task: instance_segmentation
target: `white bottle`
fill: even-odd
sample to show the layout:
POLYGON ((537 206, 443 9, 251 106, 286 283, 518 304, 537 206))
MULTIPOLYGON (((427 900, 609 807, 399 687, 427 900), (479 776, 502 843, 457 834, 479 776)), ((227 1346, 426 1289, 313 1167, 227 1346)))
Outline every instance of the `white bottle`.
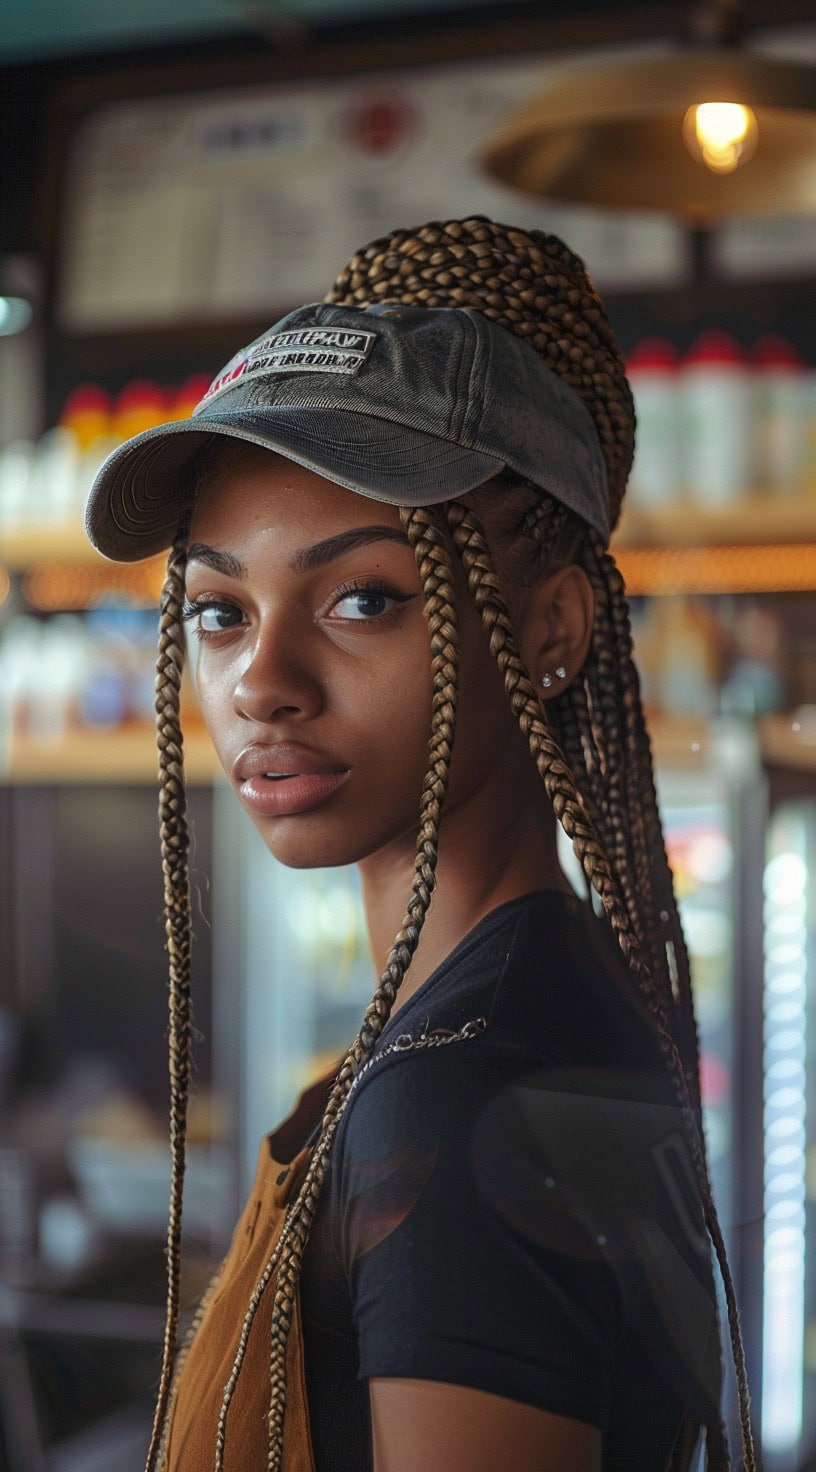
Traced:
POLYGON ((779 491, 799 490, 804 483, 807 452, 807 373, 804 363, 788 341, 780 336, 768 335, 759 339, 752 352, 755 392, 755 444, 756 456, 755 481, 757 485, 779 491))
POLYGON ((699 337, 684 358, 680 374, 682 399, 683 451, 687 489, 691 498, 706 507, 733 506, 743 500, 751 487, 753 467, 752 410, 752 380, 743 349, 730 334, 711 330, 699 337))
POLYGON ((82 619, 76 614, 60 614, 50 619, 43 625, 39 658, 31 670, 29 680, 28 731, 39 740, 58 742, 65 736, 71 725, 84 680, 86 667, 86 642, 82 619))
POLYGON ((645 509, 672 504, 682 490, 682 473, 680 455, 680 407, 678 395, 678 352, 667 339, 651 337, 640 342, 627 360, 627 373, 634 397, 637 420, 634 460, 627 491, 630 504, 645 509))
POLYGON ((32 464, 29 491, 29 526, 51 531, 71 525, 75 503, 75 488, 79 459, 79 446, 74 432, 65 426, 56 426, 44 432, 37 444, 32 464))
POLYGON ((19 531, 25 528, 27 522, 32 463, 35 452, 34 443, 26 440, 17 440, 7 445, 0 453, 0 549, 2 545, 2 531, 19 531))

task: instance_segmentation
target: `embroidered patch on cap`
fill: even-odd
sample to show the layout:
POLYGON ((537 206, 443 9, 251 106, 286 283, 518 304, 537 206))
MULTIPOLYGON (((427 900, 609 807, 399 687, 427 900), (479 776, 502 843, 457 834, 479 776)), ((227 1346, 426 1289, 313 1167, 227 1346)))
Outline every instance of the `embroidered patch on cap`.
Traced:
POLYGON ((198 412, 218 395, 245 378, 275 373, 314 372, 355 375, 369 358, 376 339, 377 333, 350 329, 313 327, 281 332, 269 336, 237 355, 214 380, 194 412, 198 412))

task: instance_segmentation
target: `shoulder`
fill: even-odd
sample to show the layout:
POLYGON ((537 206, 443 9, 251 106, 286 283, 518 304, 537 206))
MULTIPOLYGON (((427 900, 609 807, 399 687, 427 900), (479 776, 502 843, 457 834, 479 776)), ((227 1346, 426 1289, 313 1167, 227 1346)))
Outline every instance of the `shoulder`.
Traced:
MULTIPOLYGON (((418 1040, 438 1031, 456 1032, 480 1018, 485 1024, 477 1052, 480 1060, 507 1069, 576 1067, 603 1076, 602 1091, 609 1086, 613 1075, 635 1075, 638 1094, 673 1103, 672 1089, 658 1043, 654 1020, 616 946, 602 924, 574 896, 554 891, 537 891, 501 906, 486 917, 388 1024, 375 1051, 376 1058, 390 1052, 401 1035, 418 1058, 418 1040)), ((457 1067, 458 1048, 444 1054, 457 1067)))
POLYGON ((345 1260, 356 1260, 397 1223, 405 1223, 414 1242, 427 1233, 437 1246, 449 1235, 452 1243, 473 1232, 513 1246, 516 1254, 532 1253, 560 1263, 562 1272, 592 1265, 614 1283, 617 1303, 641 1301, 644 1276, 652 1283, 648 1296, 685 1323, 711 1324, 712 1288, 710 1246, 680 1108, 668 1090, 654 1090, 639 1069, 605 1060, 540 1057, 531 1063, 490 1033, 490 1025, 442 1046, 423 1046, 421 1030, 410 1045, 375 1059, 353 1088, 338 1135, 329 1184, 334 1218, 346 1235, 345 1260))

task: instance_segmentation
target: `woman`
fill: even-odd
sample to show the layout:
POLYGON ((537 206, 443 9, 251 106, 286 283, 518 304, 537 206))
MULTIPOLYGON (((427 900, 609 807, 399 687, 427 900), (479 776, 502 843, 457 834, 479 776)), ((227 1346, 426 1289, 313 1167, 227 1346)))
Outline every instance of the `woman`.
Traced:
POLYGON ((690 1467, 703 1430, 709 1469, 730 1465, 719 1410, 719 1346, 709 1243, 723 1272, 739 1389, 744 1466, 754 1466, 738 1314, 705 1166, 689 968, 663 845, 621 580, 607 549, 631 461, 634 415, 618 349, 584 267, 556 238, 473 219, 396 232, 354 257, 323 304, 299 308, 227 364, 190 421, 145 433, 115 452, 98 477, 88 506, 88 535, 106 555, 131 560, 172 546, 162 604, 157 692, 163 853, 171 972, 172 1192, 167 1338, 149 1467, 417 1472, 579 1472, 690 1467), (261 1147, 257 1179, 221 1274, 205 1300, 171 1386, 176 1331, 184 1120, 189 1068, 189 907, 178 691, 185 623, 198 638, 197 684, 205 719, 223 767, 273 855, 293 867, 358 863, 378 986, 348 1055, 261 1147), (557 862, 556 818, 571 839, 595 907, 574 897, 557 862))

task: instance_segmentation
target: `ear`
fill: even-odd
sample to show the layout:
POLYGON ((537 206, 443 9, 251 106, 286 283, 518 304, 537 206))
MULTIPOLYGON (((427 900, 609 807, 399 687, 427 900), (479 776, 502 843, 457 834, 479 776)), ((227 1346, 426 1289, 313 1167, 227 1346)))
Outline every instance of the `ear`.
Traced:
POLYGON ((594 622, 595 598, 588 576, 581 567, 570 563, 548 575, 530 591, 519 631, 521 655, 540 698, 545 700, 563 693, 582 668, 589 650, 594 622))

